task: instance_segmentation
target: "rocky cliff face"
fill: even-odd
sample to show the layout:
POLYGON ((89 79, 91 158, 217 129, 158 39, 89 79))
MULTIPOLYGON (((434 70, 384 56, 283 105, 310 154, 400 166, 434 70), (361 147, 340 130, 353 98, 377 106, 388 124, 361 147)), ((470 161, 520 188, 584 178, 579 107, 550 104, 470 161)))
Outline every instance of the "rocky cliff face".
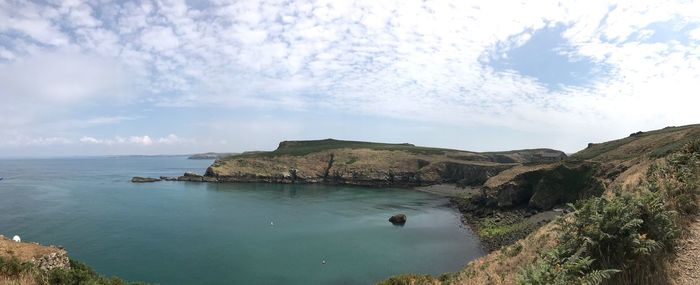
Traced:
POLYGON ((629 137, 603 143, 589 144, 587 148, 561 161, 534 165, 521 165, 511 168, 492 177, 484 184, 487 204, 503 208, 518 207, 526 207, 539 210, 547 210, 556 205, 575 201, 582 198, 600 194, 613 187, 625 187, 637 184, 650 164, 669 153, 677 150, 689 141, 700 139, 700 125, 689 125, 678 127, 669 127, 653 131, 632 133, 629 137))
POLYGON ((221 182, 263 182, 286 183, 326 183, 371 186, 408 186, 427 185, 446 182, 467 185, 481 185, 488 179, 504 170, 523 163, 558 160, 565 156, 562 152, 543 149, 518 151, 499 153, 480 153, 452 150, 416 147, 409 144, 379 144, 330 140, 305 142, 282 142, 276 151, 240 155, 218 160, 206 171, 204 178, 221 182))
POLYGON ((535 167, 521 166, 502 173, 487 182, 484 190, 488 204, 506 208, 508 207, 525 206, 532 209, 543 210, 548 210, 557 205, 571 202, 588 197, 600 194, 606 189, 602 179, 603 170, 598 163, 590 162, 559 162, 550 164, 539 165, 535 167))

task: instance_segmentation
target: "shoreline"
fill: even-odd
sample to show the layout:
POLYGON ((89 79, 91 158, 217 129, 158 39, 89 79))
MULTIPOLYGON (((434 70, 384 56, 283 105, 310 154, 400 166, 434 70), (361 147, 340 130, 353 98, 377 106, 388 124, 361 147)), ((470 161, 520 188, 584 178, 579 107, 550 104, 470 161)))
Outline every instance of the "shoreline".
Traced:
POLYGON ((460 216, 461 226, 468 227, 479 240, 482 248, 487 254, 503 247, 514 243, 548 222, 558 215, 561 209, 545 211, 537 211, 523 207, 507 208, 494 207, 486 204, 484 186, 463 186, 453 183, 441 183, 423 186, 393 185, 364 185, 340 183, 314 182, 291 182, 285 183, 281 181, 227 181, 204 175, 189 172, 179 177, 162 177, 158 178, 140 177, 131 178, 133 183, 168 181, 210 183, 254 183, 277 184, 316 184, 357 187, 380 188, 386 187, 391 188, 400 188, 427 193, 443 197, 448 199, 446 206, 453 208, 459 212, 460 216))
POLYGON ((410 189, 419 191, 438 195, 450 198, 462 198, 467 197, 473 195, 479 195, 482 191, 482 187, 472 186, 468 186, 460 187, 459 185, 450 183, 446 183, 442 184, 435 184, 426 186, 422 186, 410 187, 410 189))
POLYGON ((487 254, 503 247, 514 243, 555 218, 564 211, 557 209, 546 211, 536 211, 523 208, 504 208, 490 207, 483 203, 482 186, 468 186, 462 187, 455 184, 436 184, 427 186, 414 187, 410 189, 442 196, 449 199, 449 207, 453 207, 459 212, 462 225, 468 227, 479 240, 482 248, 487 254))

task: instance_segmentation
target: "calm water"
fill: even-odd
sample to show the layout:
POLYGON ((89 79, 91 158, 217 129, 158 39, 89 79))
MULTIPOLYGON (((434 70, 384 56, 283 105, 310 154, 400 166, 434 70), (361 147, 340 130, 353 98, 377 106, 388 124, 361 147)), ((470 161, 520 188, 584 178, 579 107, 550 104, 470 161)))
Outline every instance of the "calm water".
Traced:
POLYGON ((179 175, 185 171, 203 172, 212 161, 188 160, 183 157, 120 157, 107 158, 0 160, 0 206, 0 234, 7 236, 18 234, 25 240, 64 246, 72 257, 87 263, 102 274, 163 284, 370 284, 392 275, 407 272, 436 274, 460 269, 466 262, 483 254, 476 239, 460 223, 457 212, 446 207, 444 198, 421 192, 397 189, 375 189, 310 185, 220 184, 173 182, 134 184, 128 181, 133 176, 179 175), (394 213, 407 213, 408 221, 405 227, 394 227, 386 220, 394 213))

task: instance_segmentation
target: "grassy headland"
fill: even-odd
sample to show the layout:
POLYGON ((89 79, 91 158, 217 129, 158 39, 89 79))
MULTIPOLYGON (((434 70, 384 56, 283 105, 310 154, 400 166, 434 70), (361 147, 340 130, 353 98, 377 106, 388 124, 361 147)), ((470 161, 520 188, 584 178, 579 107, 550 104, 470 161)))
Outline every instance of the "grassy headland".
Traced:
POLYGON ((503 152, 482 153, 438 148, 421 147, 408 144, 393 144, 326 139, 313 141, 283 141, 275 151, 246 153, 217 160, 207 171, 205 175, 221 182, 266 182, 289 183, 323 183, 346 184, 369 186, 410 186, 429 185, 446 182, 459 183, 465 185, 480 185, 490 177, 504 170, 523 163, 550 161, 557 161, 566 157, 563 152, 546 149, 522 150, 503 152))
POLYGON ((537 196, 556 197, 554 205, 570 202, 566 212, 552 222, 533 230, 518 241, 503 244, 488 255, 471 262, 462 271, 436 276, 399 275, 386 280, 381 284, 695 284, 699 268, 691 268, 698 262, 697 251, 676 251, 678 243, 688 239, 697 241, 699 232, 687 230, 700 228, 698 214, 700 191, 700 125, 671 127, 656 131, 634 133, 630 137, 601 144, 593 144, 565 161, 549 165, 521 166, 502 172, 485 183, 485 194, 458 199, 466 216, 476 217, 476 232, 484 238, 501 235, 512 236, 523 228, 520 219, 503 218, 503 214, 530 209, 539 205, 537 196), (678 268, 688 268, 677 261, 695 262, 687 272, 678 273, 678 268), (496 220, 493 215, 477 216, 482 212, 498 213, 501 217, 496 220), (586 164, 585 171, 569 171, 586 164), (572 191, 581 195, 562 195, 572 191))
POLYGON ((128 282, 116 277, 104 277, 83 263, 70 259, 64 249, 52 246, 44 246, 34 243, 12 241, 0 236, 0 284, 35 285, 77 285, 81 284, 110 285, 145 284, 140 282, 128 282))

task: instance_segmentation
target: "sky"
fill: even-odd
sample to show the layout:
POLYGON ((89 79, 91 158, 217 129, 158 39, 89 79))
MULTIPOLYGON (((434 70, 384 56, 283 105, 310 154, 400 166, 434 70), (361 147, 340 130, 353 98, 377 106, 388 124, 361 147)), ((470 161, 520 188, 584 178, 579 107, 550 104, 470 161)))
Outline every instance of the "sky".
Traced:
POLYGON ((368 0, 364 1, 225 1, 221 0, 153 1, 28 1, 0 0, 0 157, 138 154, 182 154, 211 151, 228 152, 274 149, 280 141, 329 138, 404 143, 479 151, 548 147, 573 152, 585 148, 588 142, 600 142, 627 136, 632 132, 700 122, 700 1, 461 1, 368 0))

